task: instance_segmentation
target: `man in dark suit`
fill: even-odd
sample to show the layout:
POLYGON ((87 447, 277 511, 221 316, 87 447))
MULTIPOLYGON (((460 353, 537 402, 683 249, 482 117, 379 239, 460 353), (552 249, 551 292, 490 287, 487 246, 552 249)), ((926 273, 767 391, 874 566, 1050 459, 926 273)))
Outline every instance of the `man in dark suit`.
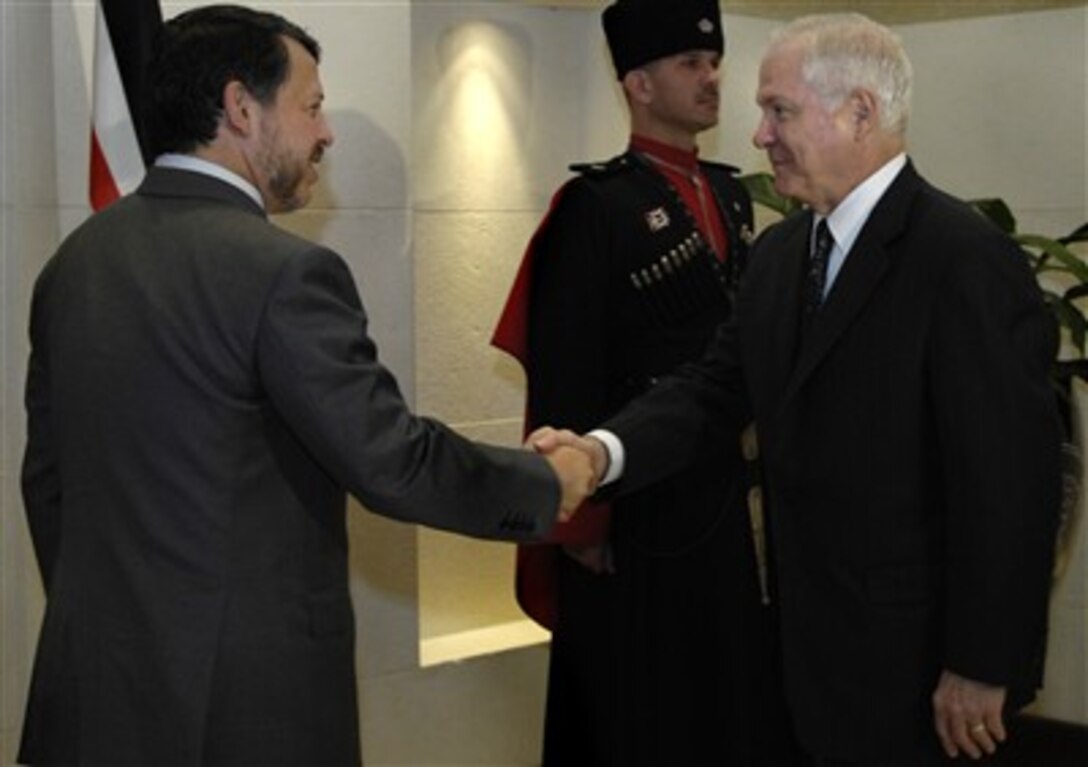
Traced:
POLYGON ((31 320, 32 350, 26 396, 30 428, 23 473, 24 500, 48 600, 27 708, 20 760, 31 764, 132 765, 348 765, 360 762, 354 665, 354 620, 348 591, 345 491, 381 514, 478 536, 525 541, 548 533, 559 509, 572 510, 591 487, 590 462, 573 451, 552 462, 522 451, 472 444, 439 423, 411 414, 367 333, 367 319, 347 266, 335 253, 274 227, 265 216, 305 205, 332 134, 323 114, 317 42, 280 16, 229 6, 210 6, 181 15, 164 26, 153 66, 153 139, 159 159, 137 192, 88 220, 61 247, 36 284, 31 320))
MULTIPOLYGON (((990 754, 1005 737, 1004 715, 1031 697, 1040 683, 1059 486, 1059 424, 1047 374, 1056 350, 1056 330, 1020 249, 966 206, 925 183, 904 153, 912 74, 905 53, 891 32, 859 15, 802 18, 775 35, 762 62, 757 100, 763 116, 754 138, 773 164, 777 191, 804 201, 809 208, 772 228, 755 244, 732 324, 723 327, 705 358, 607 423, 596 438, 578 440, 621 492, 644 485, 694 460, 702 432, 734 428, 750 402, 759 431, 775 533, 787 695, 801 741, 819 765, 914 766, 942 764, 948 756, 990 754)), ((546 431, 533 436, 540 449, 577 441, 571 433, 546 431)))

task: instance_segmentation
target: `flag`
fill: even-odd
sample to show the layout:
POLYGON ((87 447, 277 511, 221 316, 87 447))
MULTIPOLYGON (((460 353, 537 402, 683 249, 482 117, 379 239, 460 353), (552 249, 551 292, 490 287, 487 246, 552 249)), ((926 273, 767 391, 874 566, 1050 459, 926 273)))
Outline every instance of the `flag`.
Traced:
POLYGON ((95 6, 95 27, 93 81, 93 96, 89 188, 91 207, 97 211, 134 188, 140 181, 151 158, 143 122, 143 96, 154 37, 162 22, 159 0, 98 0, 95 6))

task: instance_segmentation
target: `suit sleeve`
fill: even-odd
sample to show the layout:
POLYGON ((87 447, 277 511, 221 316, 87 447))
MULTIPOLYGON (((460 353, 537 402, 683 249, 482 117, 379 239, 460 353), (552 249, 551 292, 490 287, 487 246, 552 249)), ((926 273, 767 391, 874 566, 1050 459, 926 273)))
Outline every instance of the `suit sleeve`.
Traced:
POLYGON ((61 485, 49 385, 48 347, 42 295, 45 277, 38 284, 32 305, 30 326, 31 348, 25 392, 25 403, 27 415, 27 440, 21 474, 21 487, 28 524, 43 583, 48 594, 53 569, 59 552, 61 520, 61 485))
POLYGON ((964 676, 1010 687, 1031 694, 1038 682, 1045 642, 1046 612, 1060 494, 1060 426, 1048 374, 1058 345, 1054 323, 1018 248, 995 235, 964 244, 939 300, 932 354, 932 385, 947 492, 947 605, 946 666, 964 676))
POLYGON ((625 465, 623 476, 609 492, 621 494, 638 490, 678 472, 693 463, 709 440, 720 440, 724 430, 737 435, 749 420, 749 407, 738 358, 737 321, 734 317, 719 327, 704 356, 698 362, 685 365, 631 403, 601 427, 616 434, 624 445, 625 465))
POLYGON ((513 540, 534 540, 550 531, 559 507, 559 483, 545 460, 531 453, 470 442, 439 422, 414 415, 407 406, 391 373, 379 362, 376 348, 367 331, 367 318, 345 262, 329 250, 315 249, 287 261, 267 302, 257 347, 259 371, 273 404, 323 466, 368 508, 389 517, 480 537, 513 540))

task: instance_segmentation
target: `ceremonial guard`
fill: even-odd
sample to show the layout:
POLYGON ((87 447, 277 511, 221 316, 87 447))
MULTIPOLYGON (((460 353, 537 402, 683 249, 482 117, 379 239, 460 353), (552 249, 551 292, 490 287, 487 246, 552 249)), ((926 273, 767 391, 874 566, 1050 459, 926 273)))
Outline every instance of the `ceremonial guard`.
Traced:
MULTIPOLYGON (((613 503, 596 503, 556 529, 552 544, 519 547, 516 592, 525 611, 552 632, 544 747, 544 765, 791 765, 796 753, 781 691, 776 620, 756 478, 735 437, 724 434, 680 476, 613 503)), ((562 187, 529 246, 493 341, 522 361, 527 373, 527 430, 545 422, 582 432, 601 422, 677 366, 699 357, 719 324, 728 317, 753 230, 751 202, 733 167, 699 160, 695 137, 718 121, 718 68, 725 44, 717 0, 621 0, 604 11, 604 29, 631 114, 632 133, 627 151, 607 162, 571 166, 577 175, 562 187)))

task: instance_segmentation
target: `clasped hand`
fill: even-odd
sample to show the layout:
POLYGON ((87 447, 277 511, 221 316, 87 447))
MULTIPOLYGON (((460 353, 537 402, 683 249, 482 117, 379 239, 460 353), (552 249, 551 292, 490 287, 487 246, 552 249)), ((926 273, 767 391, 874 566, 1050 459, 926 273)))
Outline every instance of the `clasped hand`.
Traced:
POLYGON ((568 521, 585 500, 595 491, 607 468, 608 458, 603 445, 597 440, 579 435, 568 430, 558 430, 551 427, 541 427, 533 432, 526 440, 525 447, 543 455, 558 476, 562 491, 559 516, 559 521, 568 521))

